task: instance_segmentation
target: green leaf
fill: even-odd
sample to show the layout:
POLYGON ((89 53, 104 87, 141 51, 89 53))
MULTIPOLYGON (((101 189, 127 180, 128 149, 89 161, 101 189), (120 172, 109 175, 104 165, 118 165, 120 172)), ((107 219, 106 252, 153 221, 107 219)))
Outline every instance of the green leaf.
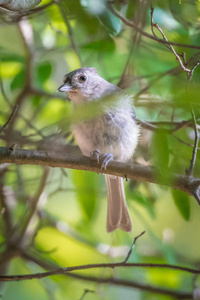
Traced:
POLYGON ((155 132, 152 139, 152 145, 151 149, 153 161, 154 165, 159 169, 159 177, 161 176, 164 181, 168 178, 168 173, 169 157, 169 153, 168 140, 166 132, 163 130, 158 131, 160 132, 155 132))
POLYGON ((25 77, 25 72, 23 68, 14 78, 11 84, 11 91, 13 91, 18 88, 22 88, 24 83, 25 77))
POLYGON ((132 200, 130 201, 134 201, 138 203, 144 207, 148 212, 150 216, 154 219, 156 217, 154 203, 152 199, 152 195, 148 195, 148 197, 143 194, 142 193, 137 191, 134 189, 131 190, 129 189, 126 190, 126 196, 128 198, 132 200))
POLYGON ((79 203, 82 209, 88 220, 90 220, 93 216, 97 200, 98 195, 97 193, 98 189, 97 184, 97 177, 96 175, 90 172, 76 171, 74 173, 73 180, 77 190, 77 195, 79 203))
POLYGON ((37 66, 36 73, 36 81, 39 86, 43 86, 41 85, 50 77, 52 70, 52 66, 50 62, 48 61, 44 61, 46 62, 43 62, 37 66))
POLYGON ((172 196, 175 204, 184 220, 187 221, 189 220, 190 216, 190 204, 189 197, 185 192, 178 190, 172 189, 172 196))
POLYGON ((82 49, 86 50, 98 51, 96 52, 102 51, 106 54, 109 53, 113 53, 115 49, 115 44, 113 40, 109 37, 107 39, 103 39, 95 41, 90 42, 92 43, 88 43, 84 45, 83 45, 82 49))

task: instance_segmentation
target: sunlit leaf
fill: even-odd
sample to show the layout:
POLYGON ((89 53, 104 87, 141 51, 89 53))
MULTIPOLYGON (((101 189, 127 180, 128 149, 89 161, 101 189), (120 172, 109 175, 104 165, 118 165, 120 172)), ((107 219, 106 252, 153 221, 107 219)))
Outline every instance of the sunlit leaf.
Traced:
POLYGON ((2 77, 7 78, 13 78, 15 76, 20 72, 21 68, 21 63, 17 62, 2 62, 0 67, 1 75, 2 77))
POLYGON ((78 241, 75 237, 65 234, 61 232, 55 228, 47 227, 40 230, 40 231, 36 238, 36 242, 38 246, 41 249, 45 251, 50 251, 50 257, 64 266, 72 266, 77 264, 93 263, 101 259, 103 260, 105 257, 94 248, 82 242, 78 241))

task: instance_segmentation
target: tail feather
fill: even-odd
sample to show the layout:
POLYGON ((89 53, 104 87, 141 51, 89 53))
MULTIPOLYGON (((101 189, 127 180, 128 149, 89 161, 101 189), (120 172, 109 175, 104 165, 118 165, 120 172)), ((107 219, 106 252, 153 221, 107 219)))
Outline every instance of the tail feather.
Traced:
POLYGON ((124 189, 123 178, 115 176, 107 175, 105 175, 108 191, 108 203, 107 224, 107 232, 111 232, 118 228, 126 232, 130 232, 132 228, 132 226, 126 202, 124 189))

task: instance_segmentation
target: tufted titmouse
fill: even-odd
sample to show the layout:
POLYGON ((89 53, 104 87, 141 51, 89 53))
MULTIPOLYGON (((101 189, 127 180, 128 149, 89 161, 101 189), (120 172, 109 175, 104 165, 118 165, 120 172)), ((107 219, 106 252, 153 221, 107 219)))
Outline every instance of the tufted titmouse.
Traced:
MULTIPOLYGON (((75 106, 79 106, 86 102, 95 101, 101 101, 105 98, 114 98, 116 104, 106 107, 104 100, 104 111, 101 115, 97 115, 93 118, 75 124, 72 128, 73 133, 83 155, 95 157, 101 163, 101 167, 105 168, 112 159, 123 162, 130 160, 134 152, 138 142, 139 132, 139 128, 135 120, 135 113, 131 98, 127 95, 118 87, 108 82, 98 75, 96 69, 84 67, 73 71, 64 76, 64 84, 57 89, 61 92, 66 92, 75 106)), ((127 232, 131 231, 132 226, 126 202, 123 182, 123 178, 111 175, 105 175, 108 191, 107 231, 111 232, 118 228, 127 232)))

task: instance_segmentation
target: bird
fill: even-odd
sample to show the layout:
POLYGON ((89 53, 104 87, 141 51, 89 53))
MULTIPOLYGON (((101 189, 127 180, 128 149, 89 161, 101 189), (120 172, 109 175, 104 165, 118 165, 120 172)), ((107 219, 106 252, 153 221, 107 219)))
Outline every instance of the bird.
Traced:
MULTIPOLYGON (((95 102, 102 103, 103 110, 88 119, 80 121, 72 126, 72 132, 79 147, 83 155, 91 157, 101 164, 101 169, 105 169, 110 161, 114 160, 122 162, 127 162, 131 160, 137 146, 140 134, 140 128, 136 121, 133 99, 129 96, 121 89, 115 85, 107 81, 98 74, 96 68, 88 67, 82 67, 66 74, 64 77, 63 83, 57 90, 61 92, 66 92, 74 107, 79 107, 90 102, 95 102), (106 101, 109 102, 109 99, 114 99, 112 105, 106 105, 106 101)), ((107 217, 107 232, 112 232, 118 228, 126 232, 132 231, 132 225, 126 201, 123 181, 122 177, 105 174, 108 194, 107 217)))

